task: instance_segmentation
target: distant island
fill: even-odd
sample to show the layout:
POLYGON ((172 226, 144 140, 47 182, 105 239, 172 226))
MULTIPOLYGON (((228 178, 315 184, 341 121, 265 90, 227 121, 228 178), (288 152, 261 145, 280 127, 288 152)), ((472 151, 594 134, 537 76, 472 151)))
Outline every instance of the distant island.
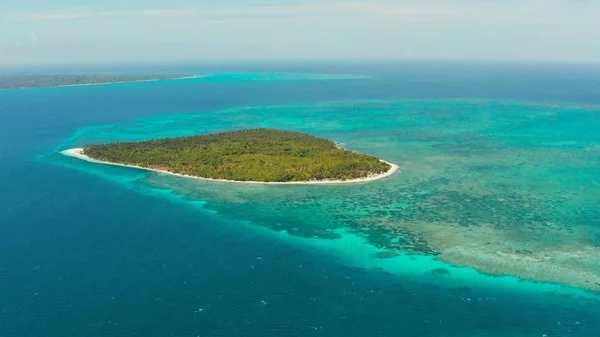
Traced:
POLYGON ((366 154, 362 154, 339 148, 333 141, 315 137, 305 133, 265 128, 261 128, 175 138, 168 138, 135 142, 121 142, 105 144, 90 144, 82 148, 66 150, 63 154, 94 162, 108 164, 146 169, 196 178, 243 182, 274 183, 341 183, 377 180, 390 175, 397 170, 397 166, 366 154))
POLYGON ((0 89, 34 88, 68 86, 73 86, 94 85, 116 83, 137 82, 192 78, 196 77, 192 75, 170 74, 146 75, 132 75, 88 74, 73 75, 65 74, 58 74, 54 75, 26 75, 0 76, 0 89))

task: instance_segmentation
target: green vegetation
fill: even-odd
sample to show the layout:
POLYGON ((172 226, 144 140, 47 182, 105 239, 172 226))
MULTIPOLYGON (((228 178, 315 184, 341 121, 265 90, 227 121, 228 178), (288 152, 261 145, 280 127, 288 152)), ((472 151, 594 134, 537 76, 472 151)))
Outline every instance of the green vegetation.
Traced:
POLYGON ((269 129, 252 129, 204 135, 133 142, 121 142, 108 144, 86 145, 83 152, 88 156, 102 161, 162 170, 199 177, 243 181, 282 182, 295 182, 321 180, 346 180, 366 177, 387 172, 392 166, 374 157, 364 154, 360 154, 338 148, 335 143, 327 139, 317 138, 304 133, 269 129))
POLYGON ((0 89, 25 88, 51 87, 69 85, 84 85, 106 83, 143 81, 150 80, 160 80, 173 79, 185 77, 191 75, 175 75, 171 74, 149 75, 123 75, 91 74, 71 75, 66 74, 62 75, 29 75, 7 76, 0 76, 0 89))

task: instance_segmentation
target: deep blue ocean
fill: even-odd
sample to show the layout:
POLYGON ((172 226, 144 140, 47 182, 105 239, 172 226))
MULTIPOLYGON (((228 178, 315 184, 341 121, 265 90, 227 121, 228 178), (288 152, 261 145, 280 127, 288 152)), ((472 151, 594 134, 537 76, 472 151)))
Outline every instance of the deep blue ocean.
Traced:
MULTIPOLYGON (((58 150, 98 134, 83 132, 91 127, 108 125, 114 140, 132 129, 135 122, 248 107, 319 104, 329 102, 429 100, 439 102, 462 100, 490 102, 545 102, 586 108, 597 123, 600 119, 600 69, 599 65, 424 63, 388 64, 306 64, 258 65, 171 65, 93 69, 98 72, 177 72, 209 75, 201 79, 61 88, 0 90, 0 323, 0 337, 43 336, 409 336, 600 336, 600 297, 574 289, 550 286, 489 276, 464 277, 460 286, 450 286, 442 274, 396 273, 358 263, 348 265, 340 253, 308 235, 284 235, 267 221, 291 222, 301 233, 305 217, 298 213, 280 218, 260 216, 261 205, 240 209, 231 198, 221 203, 228 185, 209 185, 215 195, 191 198, 173 186, 160 192, 159 181, 122 183, 127 178, 136 179, 140 172, 119 168, 92 168, 91 163, 74 170, 75 160, 59 158, 58 150)), ((227 129, 233 122, 216 114, 201 124, 227 129)), ((263 125, 260 113, 250 121, 236 118, 235 125, 263 125)), ((354 125, 351 133, 337 135, 352 144, 352 135, 361 134, 360 125, 354 125)), ((84 71, 67 67, 59 69, 37 69, 36 72, 84 71)), ((594 209, 587 208, 589 224, 598 223, 594 209)), ((592 129, 587 135, 584 141, 599 141, 592 129)), ((270 113, 268 123, 279 123, 278 113, 270 113)), ((305 223, 317 222, 313 208, 305 223)), ((356 139, 356 148, 369 147, 356 139)), ((376 134, 377 128, 371 124, 369 132, 376 134)), ((352 112, 339 118, 353 119, 352 112)))

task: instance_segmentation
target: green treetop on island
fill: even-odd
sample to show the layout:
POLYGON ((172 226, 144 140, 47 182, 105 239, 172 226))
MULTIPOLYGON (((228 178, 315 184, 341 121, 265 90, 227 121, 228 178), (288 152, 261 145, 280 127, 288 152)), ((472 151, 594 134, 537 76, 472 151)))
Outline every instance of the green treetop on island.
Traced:
POLYGON ((33 88, 81 85, 104 84, 123 82, 133 82, 157 80, 164 80, 191 77, 190 75, 166 74, 143 75, 131 74, 56 74, 52 75, 48 74, 41 74, 39 75, 22 75, 0 76, 0 89, 33 88))
POLYGON ((85 145, 84 150, 85 155, 100 161, 164 170, 175 173, 205 178, 222 179, 240 181, 285 182, 300 182, 324 180, 348 180, 367 177, 387 172, 391 166, 375 157, 338 148, 335 143, 330 140, 314 137, 304 133, 263 128, 175 138, 170 138, 133 142, 120 142, 107 144, 85 145))

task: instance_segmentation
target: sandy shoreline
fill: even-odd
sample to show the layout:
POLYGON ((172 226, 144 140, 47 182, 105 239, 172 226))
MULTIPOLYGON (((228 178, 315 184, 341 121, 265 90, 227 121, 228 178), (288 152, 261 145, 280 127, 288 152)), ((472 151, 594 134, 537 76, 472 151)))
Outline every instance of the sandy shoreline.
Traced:
POLYGON ((173 78, 157 79, 135 80, 129 81, 105 82, 97 83, 72 84, 52 86, 50 87, 71 87, 86 86, 105 85, 116 84, 135 83, 150 82, 170 80, 176 80, 191 79, 198 78, 198 76, 194 75, 190 76, 176 77, 173 78))
POLYGON ((381 161, 391 165, 391 169, 384 173, 368 177, 348 180, 325 180, 302 182, 271 182, 249 181, 240 181, 221 179, 205 178, 182 174, 175 173, 164 170, 155 169, 132 165, 128 165, 97 160, 85 155, 83 148, 73 148, 59 152, 62 153, 61 154, 94 163, 125 167, 133 168, 162 173, 181 177, 204 180, 210 181, 229 182, 234 183, 257 184, 290 185, 299 185, 308 184, 312 185, 325 184, 343 184, 367 182, 379 180, 387 177, 397 172, 399 168, 398 165, 381 160, 381 161))

